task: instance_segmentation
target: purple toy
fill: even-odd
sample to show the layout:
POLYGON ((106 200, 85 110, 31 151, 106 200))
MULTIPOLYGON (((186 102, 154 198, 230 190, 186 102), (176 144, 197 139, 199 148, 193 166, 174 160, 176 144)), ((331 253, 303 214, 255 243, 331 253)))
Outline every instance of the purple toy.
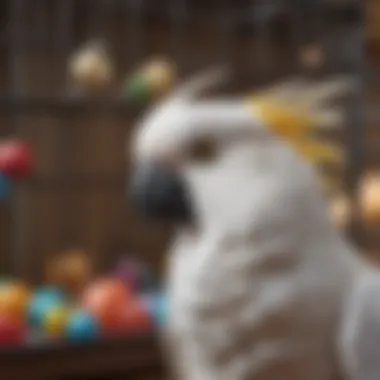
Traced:
POLYGON ((119 262, 116 268, 115 273, 116 277, 120 279, 129 287, 135 292, 140 293, 145 291, 149 289, 153 286, 153 282, 152 277, 149 272, 147 266, 142 263, 138 260, 132 257, 126 257, 119 262))

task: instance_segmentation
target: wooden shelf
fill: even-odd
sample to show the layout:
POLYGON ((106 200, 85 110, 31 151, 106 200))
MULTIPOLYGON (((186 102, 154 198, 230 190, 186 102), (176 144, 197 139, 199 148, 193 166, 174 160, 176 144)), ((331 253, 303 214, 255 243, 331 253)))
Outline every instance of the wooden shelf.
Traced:
POLYGON ((132 378, 136 380, 160 379, 163 372, 162 364, 157 343, 155 337, 150 337, 129 338, 105 340, 88 344, 77 345, 64 343, 58 344, 43 344, 43 345, 0 350, 0 368, 1 378, 5 380, 23 380, 27 379, 40 380, 90 380, 132 378))

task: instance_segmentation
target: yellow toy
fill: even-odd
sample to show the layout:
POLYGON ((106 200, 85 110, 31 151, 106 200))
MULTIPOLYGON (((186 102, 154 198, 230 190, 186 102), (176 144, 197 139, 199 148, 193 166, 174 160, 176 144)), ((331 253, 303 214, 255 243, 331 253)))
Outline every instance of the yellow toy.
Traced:
POLYGON ((73 81, 82 88, 92 91, 96 91, 103 89, 109 85, 113 78, 114 72, 111 60, 106 51, 105 47, 100 42, 93 42, 84 47, 84 48, 75 54, 74 54, 69 63, 69 74, 73 81))
POLYGON ((12 282, 6 285, 5 285, 0 288, 0 313, 16 317, 23 317, 26 310, 27 305, 30 298, 30 292, 28 288, 25 284, 21 282, 13 283, 12 282))
POLYGON ((47 311, 47 312, 43 319, 43 327, 47 334, 51 336, 56 337, 62 336, 65 330, 66 324, 71 312, 70 308, 66 306, 62 305, 60 306, 56 306, 47 311))
POLYGON ((62 288, 69 293, 73 293, 76 294, 81 291, 91 278, 92 272, 92 268, 89 257, 84 251, 78 250, 68 250, 60 254, 47 262, 46 271, 47 282, 50 284, 56 285, 62 288))

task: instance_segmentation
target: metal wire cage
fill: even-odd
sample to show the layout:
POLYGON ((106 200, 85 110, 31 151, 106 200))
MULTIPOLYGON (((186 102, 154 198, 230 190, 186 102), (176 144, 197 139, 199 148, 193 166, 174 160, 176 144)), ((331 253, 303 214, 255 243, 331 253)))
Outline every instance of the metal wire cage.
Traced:
MULTIPOLYGON (((120 97, 120 84, 125 74, 145 59, 158 54, 171 56, 178 64, 183 74, 216 62, 227 62, 235 68, 235 80, 226 91, 248 90, 256 86, 304 71, 305 75, 322 75, 335 72, 347 72, 360 76, 362 72, 362 12, 357 1, 287 1, 221 0, 217 1, 171 0, 160 1, 144 0, 9 0, 0 3, 0 52, 2 59, 0 82, 0 124, 3 135, 18 135, 30 141, 36 156, 36 166, 32 177, 14 184, 11 200, 2 206, 0 266, 2 272, 25 276, 35 281, 43 277, 43 262, 48 255, 70 246, 82 246, 89 250, 100 268, 111 261, 115 253, 128 250, 138 251, 155 261, 159 261, 167 234, 166 228, 148 229, 132 215, 125 201, 125 182, 128 175, 124 151, 125 139, 136 115, 120 97), (75 98, 67 80, 67 59, 74 49, 87 40, 100 37, 106 41, 115 61, 117 77, 109 93, 101 98, 75 98), (299 59, 302 47, 313 44, 322 48, 325 60, 319 69, 306 69, 299 59)), ((350 122, 343 133, 349 154, 349 163, 346 175, 347 190, 354 202, 358 180, 364 165, 362 94, 358 93, 349 101, 350 122)), ((352 232, 359 236, 360 209, 356 207, 352 232)))

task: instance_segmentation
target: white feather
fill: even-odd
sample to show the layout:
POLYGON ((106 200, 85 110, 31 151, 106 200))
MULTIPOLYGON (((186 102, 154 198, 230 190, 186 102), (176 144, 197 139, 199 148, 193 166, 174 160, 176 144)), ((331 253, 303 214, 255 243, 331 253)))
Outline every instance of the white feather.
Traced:
MULTIPOLYGON (((173 361, 183 379, 192 380, 347 380, 378 380, 380 376, 378 335, 380 316, 374 306, 380 297, 380 276, 375 272, 374 287, 361 287, 371 272, 358 253, 331 223, 316 171, 284 141, 271 133, 254 110, 236 100, 194 101, 200 92, 219 83, 226 76, 216 70, 214 77, 209 73, 197 76, 148 113, 142 120, 136 133, 134 151, 136 159, 162 164, 158 159, 167 154, 175 160, 194 138, 205 136, 221 141, 219 155, 205 165, 179 158, 175 166, 186 182, 192 200, 195 227, 178 228, 170 252, 168 284, 170 302, 168 326, 173 361), (359 327, 354 335, 350 329, 359 327), (374 347, 371 353, 367 347, 374 347)), ((340 82, 312 87, 299 93, 287 85, 268 92, 272 97, 291 93, 293 98, 305 96, 303 106, 319 108, 321 126, 336 125, 340 120, 341 110, 320 105, 344 90, 345 86, 340 82)))

